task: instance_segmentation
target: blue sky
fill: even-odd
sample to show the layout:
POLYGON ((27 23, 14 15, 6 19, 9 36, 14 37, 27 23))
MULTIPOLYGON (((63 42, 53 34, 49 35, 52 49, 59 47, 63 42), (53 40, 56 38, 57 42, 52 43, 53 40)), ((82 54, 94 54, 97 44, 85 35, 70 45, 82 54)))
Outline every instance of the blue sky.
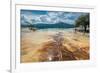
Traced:
POLYGON ((42 23, 46 24, 44 23, 49 24, 53 24, 61 22, 69 24, 74 24, 76 19, 81 15, 87 14, 88 13, 76 12, 70 12, 56 11, 48 11, 34 10, 21 10, 20 14, 21 12, 21 24, 28 24, 26 22, 34 24, 42 23))

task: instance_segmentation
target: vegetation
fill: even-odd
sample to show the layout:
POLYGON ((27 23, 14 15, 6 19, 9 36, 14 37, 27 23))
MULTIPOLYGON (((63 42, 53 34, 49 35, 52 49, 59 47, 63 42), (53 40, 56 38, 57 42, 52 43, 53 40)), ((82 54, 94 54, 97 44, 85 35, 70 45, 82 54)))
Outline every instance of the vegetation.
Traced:
MULTIPOLYGON (((34 25, 33 24, 35 20, 30 20, 33 22, 30 22, 26 20, 26 22, 25 20, 26 25, 21 24, 23 25, 20 26, 24 27, 28 27, 29 29, 30 30, 35 31, 36 29, 34 25)), ((24 15, 22 18, 23 19, 25 19, 24 15)))
POLYGON ((84 32, 89 32, 89 14, 85 14, 87 15, 82 15, 76 20, 75 25, 77 27, 82 27, 84 32))

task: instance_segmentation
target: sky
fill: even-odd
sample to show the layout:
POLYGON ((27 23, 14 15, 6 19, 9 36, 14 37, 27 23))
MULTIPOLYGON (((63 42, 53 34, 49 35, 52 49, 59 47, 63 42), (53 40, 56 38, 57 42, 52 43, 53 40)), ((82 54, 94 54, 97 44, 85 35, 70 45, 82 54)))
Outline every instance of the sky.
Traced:
POLYGON ((61 22, 69 24, 75 24, 75 20, 81 15, 87 14, 88 13, 76 12, 70 12, 56 11, 48 11, 34 10, 21 10, 20 14, 21 18, 21 24, 27 25, 27 23, 36 24, 42 23, 45 24, 53 24, 61 22))

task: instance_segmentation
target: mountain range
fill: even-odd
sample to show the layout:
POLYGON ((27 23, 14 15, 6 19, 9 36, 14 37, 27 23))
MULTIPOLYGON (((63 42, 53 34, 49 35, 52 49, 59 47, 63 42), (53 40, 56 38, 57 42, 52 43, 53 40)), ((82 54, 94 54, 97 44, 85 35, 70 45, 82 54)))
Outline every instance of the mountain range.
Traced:
POLYGON ((73 24, 69 24, 61 22, 53 24, 47 24, 41 23, 30 25, 29 24, 27 25, 21 24, 21 27, 34 27, 40 29, 53 28, 74 28, 74 25, 73 24))

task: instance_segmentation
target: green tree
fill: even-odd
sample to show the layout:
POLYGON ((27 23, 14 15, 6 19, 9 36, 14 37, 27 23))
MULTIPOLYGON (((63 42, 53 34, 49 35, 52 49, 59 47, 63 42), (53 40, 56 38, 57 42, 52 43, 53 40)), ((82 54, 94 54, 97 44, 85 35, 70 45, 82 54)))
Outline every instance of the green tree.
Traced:
POLYGON ((77 27, 81 27, 79 26, 83 27, 84 31, 85 32, 89 31, 86 29, 89 28, 89 14, 85 14, 87 15, 82 15, 76 20, 75 25, 77 27))

